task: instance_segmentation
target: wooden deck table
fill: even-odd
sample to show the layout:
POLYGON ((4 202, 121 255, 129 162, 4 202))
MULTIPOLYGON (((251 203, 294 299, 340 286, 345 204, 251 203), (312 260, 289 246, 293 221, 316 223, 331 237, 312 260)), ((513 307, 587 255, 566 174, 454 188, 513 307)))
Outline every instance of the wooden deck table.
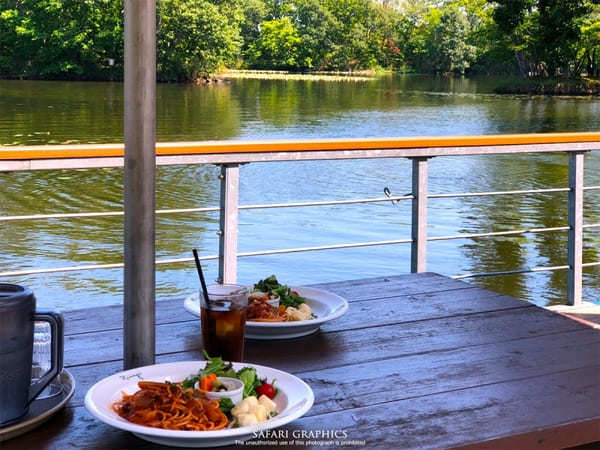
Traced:
MULTIPOLYGON (((532 304, 431 273, 425 273, 315 285, 343 296, 351 303, 347 315, 322 327, 318 333, 298 339, 274 341, 246 341, 246 361, 290 371, 305 380, 315 391, 315 403, 310 412, 282 429, 301 437, 303 431, 346 431, 345 448, 445 448, 449 447, 522 449, 567 447, 600 440, 600 331, 532 304)), ((77 381, 76 393, 67 407, 42 426, 28 434, 0 444, 1 450, 50 449, 143 449, 159 447, 97 421, 83 407, 84 394, 96 381, 122 370, 122 308, 118 306, 66 312, 65 364, 77 381)), ((182 298, 157 302, 157 363, 203 359, 199 320, 184 310, 182 298)))

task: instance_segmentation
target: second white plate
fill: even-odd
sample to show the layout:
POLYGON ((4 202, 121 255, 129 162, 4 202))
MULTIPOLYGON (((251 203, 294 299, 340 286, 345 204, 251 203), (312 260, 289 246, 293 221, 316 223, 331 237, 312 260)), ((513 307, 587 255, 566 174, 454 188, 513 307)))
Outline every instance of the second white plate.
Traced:
MULTIPOLYGON (((246 321, 245 337, 251 339, 286 339, 300 337, 316 332, 323 323, 336 319, 340 317, 347 312, 349 306, 347 301, 343 298, 333 293, 314 288, 289 286, 291 289, 307 299, 306 303, 309 305, 316 318, 304 321, 286 322, 262 322, 246 321)), ((184 304, 185 309, 189 312, 200 317, 199 291, 186 297, 184 304)))

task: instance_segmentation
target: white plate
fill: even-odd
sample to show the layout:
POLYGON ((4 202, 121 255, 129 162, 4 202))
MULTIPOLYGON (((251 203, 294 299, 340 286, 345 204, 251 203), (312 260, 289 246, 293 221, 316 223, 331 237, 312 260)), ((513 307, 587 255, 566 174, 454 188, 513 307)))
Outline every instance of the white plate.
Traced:
MULTIPOLYGON (((281 339, 294 338, 310 334, 318 330, 322 324, 340 317, 348 311, 348 302, 343 298, 330 292, 308 287, 299 287, 289 286, 292 290, 297 292, 301 296, 307 298, 306 302, 317 317, 306 321, 282 322, 262 322, 246 321, 245 337, 252 339, 281 339)), ((188 296, 184 302, 184 306, 187 311, 200 317, 199 291, 188 296)))
POLYGON ((137 384, 139 380, 163 382, 167 380, 174 382, 179 381, 205 367, 206 361, 188 361, 155 365, 137 368, 115 374, 96 383, 87 393, 85 399, 86 409, 96 418, 114 427, 131 432, 142 439, 159 444, 180 447, 211 447, 229 445, 256 437, 253 433, 282 426, 300 417, 310 409, 314 401, 314 395, 310 387, 300 379, 285 372, 263 366, 246 363, 233 363, 233 367, 237 370, 247 366, 256 368, 259 378, 276 379, 279 391, 274 400, 277 406, 278 415, 264 422, 251 426, 211 431, 184 431, 168 430, 138 425, 125 420, 112 410, 111 405, 122 398, 121 390, 131 395, 139 389, 137 384))

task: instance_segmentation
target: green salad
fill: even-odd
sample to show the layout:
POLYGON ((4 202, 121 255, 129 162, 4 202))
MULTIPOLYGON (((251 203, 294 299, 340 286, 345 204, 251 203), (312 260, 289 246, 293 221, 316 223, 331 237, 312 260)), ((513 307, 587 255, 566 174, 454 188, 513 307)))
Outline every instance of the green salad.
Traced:
POLYGON ((243 398, 256 394, 256 387, 260 386, 263 382, 259 378, 255 369, 250 367, 245 367, 236 372, 231 362, 226 362, 220 357, 211 358, 204 350, 203 353, 207 361, 206 365, 203 369, 199 370, 197 374, 188 376, 182 383, 183 389, 193 389, 195 384, 201 378, 213 373, 218 377, 226 377, 238 379, 244 383, 243 398))
POLYGON ((267 278, 258 282, 254 285, 253 292, 263 292, 279 296, 281 306, 298 308, 299 304, 305 303, 306 299, 290 289, 289 286, 285 285, 279 283, 275 275, 272 275, 267 278))
MULTIPOLYGON (((184 379, 182 386, 183 389, 193 389, 197 382, 202 378, 208 375, 213 374, 219 377, 226 377, 239 379, 244 385, 243 394, 243 398, 251 396, 259 397, 257 390, 268 384, 266 379, 260 380, 255 368, 249 367, 244 367, 237 371, 233 367, 232 362, 226 362, 220 357, 210 357, 204 349, 203 354, 207 362, 204 368, 199 370, 195 375, 191 375, 184 379)), ((230 398, 224 398, 220 400, 219 408, 225 413, 228 414, 234 406, 230 398)))

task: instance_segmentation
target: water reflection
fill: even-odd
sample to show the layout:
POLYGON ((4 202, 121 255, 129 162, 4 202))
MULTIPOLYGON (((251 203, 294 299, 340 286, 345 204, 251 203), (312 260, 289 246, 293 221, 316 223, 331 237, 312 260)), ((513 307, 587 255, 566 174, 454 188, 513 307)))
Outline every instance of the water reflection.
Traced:
MULTIPOLYGON (((159 141, 476 134, 600 130, 600 100, 584 98, 507 97, 492 94, 493 80, 387 76, 373 82, 343 83, 242 80, 210 86, 158 85, 157 128, 159 141)), ((0 143, 115 142, 122 141, 122 84, 0 81, 0 143)), ((242 212, 240 216, 240 251, 402 238, 410 236, 410 204, 405 202, 396 206, 389 204, 242 212)), ((259 164, 242 166, 241 197, 242 204, 379 196, 386 185, 397 195, 410 191, 410 163, 405 160, 373 160, 259 164)), ((0 271, 79 264, 113 263, 122 261, 122 217, 0 223, 0 271)), ((116 169, 0 173, 0 215, 118 210, 122 207, 122 171, 116 169)), ((430 192, 467 192, 564 187, 567 183, 567 158, 563 155, 434 158, 430 165, 430 192)), ((430 206, 430 233, 436 235, 566 225, 566 193, 434 200, 430 206)), ((566 264, 566 232, 557 232, 513 237, 431 242, 428 268, 446 274, 505 270, 566 264)), ((240 279, 249 282, 272 271, 300 284, 408 272, 410 247, 394 246, 240 259, 240 279)), ((45 307, 72 307, 120 302, 121 270, 97 270, 41 276, 27 276, 12 280, 32 286, 45 307)), ((161 209, 215 206, 218 202, 218 168, 209 165, 160 167, 157 176, 157 207, 161 209)), ((218 243, 216 213, 166 215, 157 217, 157 257, 166 259, 187 256, 194 245, 205 254, 216 254, 218 243)), ((473 281, 493 290, 540 303, 565 302, 566 271, 484 278, 473 281)), ((192 265, 158 266, 157 287, 160 296, 181 295, 197 287, 192 265)), ((585 193, 586 223, 600 223, 600 191, 585 193)), ((599 267, 585 269, 585 298, 600 298, 599 267)), ((585 262, 600 260, 598 229, 585 232, 585 262)), ((600 185, 600 154, 586 156, 586 185, 600 185)), ((206 263, 210 277, 216 276, 216 262, 206 263)))
MULTIPOLYGON (((532 194, 492 197, 482 199, 470 198, 463 200, 473 215, 465 232, 500 231, 515 229, 563 227, 567 225, 567 192, 560 193, 532 194)), ((554 231, 515 237, 479 238, 461 246, 471 265, 469 270, 475 272, 517 270, 536 266, 553 267, 567 264, 567 231, 554 231)), ((486 174, 485 186, 471 186, 480 190, 517 190, 568 187, 568 159, 566 155, 558 155, 504 156, 493 158, 478 158, 477 170, 486 174)), ((531 275, 521 274, 499 277, 488 277, 477 279, 477 283, 492 290, 536 301, 539 289, 543 286, 544 297, 548 303, 564 304, 567 281, 567 271, 561 270, 542 274, 543 283, 531 275)), ((600 260, 597 243, 597 234, 591 229, 584 234, 584 262, 591 262, 600 260)), ((590 191, 585 194, 585 223, 598 223, 598 205, 596 192, 590 191)), ((591 269, 585 274, 586 285, 591 286, 589 294, 599 287, 597 269, 591 269)))

